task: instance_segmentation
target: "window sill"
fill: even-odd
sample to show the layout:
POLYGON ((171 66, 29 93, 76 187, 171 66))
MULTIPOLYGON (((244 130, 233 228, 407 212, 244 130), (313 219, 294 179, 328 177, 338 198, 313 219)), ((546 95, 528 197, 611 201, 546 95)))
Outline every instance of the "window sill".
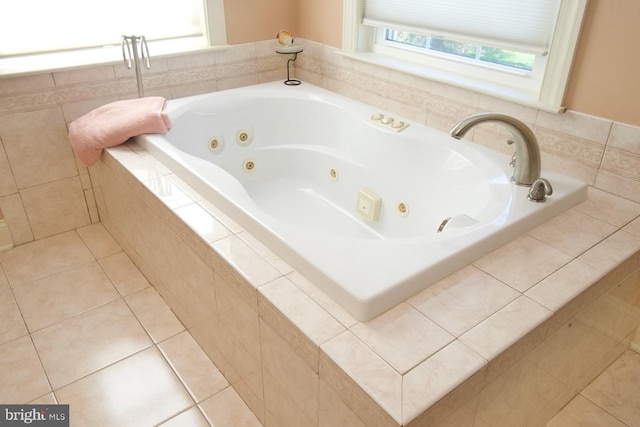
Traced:
POLYGON ((475 79, 450 72, 427 67, 374 53, 351 53, 343 51, 337 51, 342 55, 351 59, 379 66, 423 78, 458 87, 498 98, 529 107, 556 114, 564 112, 565 108, 551 105, 540 101, 538 93, 517 88, 502 86, 479 79, 475 79))
MULTIPOLYGON (((21 56, 8 58, 0 58, 0 77, 16 77, 46 72, 62 71, 90 66, 123 63, 122 50, 120 45, 114 45, 99 48, 21 56)), ((179 40, 156 42, 148 42, 151 59, 173 56, 182 54, 220 50, 228 47, 227 45, 209 46, 200 39, 184 39, 179 40)))

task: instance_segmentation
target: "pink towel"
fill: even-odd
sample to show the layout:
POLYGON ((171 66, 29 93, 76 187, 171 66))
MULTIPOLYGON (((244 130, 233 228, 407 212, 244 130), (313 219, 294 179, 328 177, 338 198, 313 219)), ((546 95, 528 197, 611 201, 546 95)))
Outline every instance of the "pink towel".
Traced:
POLYGON ((125 142, 130 138, 138 135, 150 133, 166 133, 171 127, 171 121, 166 112, 166 100, 161 97, 145 97, 136 99, 118 101, 104 105, 93 110, 70 123, 69 128, 69 136, 73 151, 83 164, 90 166, 98 160, 103 148, 111 147, 125 142))

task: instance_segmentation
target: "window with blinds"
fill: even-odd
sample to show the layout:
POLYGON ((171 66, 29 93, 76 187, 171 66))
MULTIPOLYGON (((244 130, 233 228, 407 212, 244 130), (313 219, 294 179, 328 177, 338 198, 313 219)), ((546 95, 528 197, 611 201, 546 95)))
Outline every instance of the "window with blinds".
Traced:
POLYGON ((559 9, 560 0, 532 0, 524 1, 502 0, 479 1, 473 0, 364 0, 363 24, 371 26, 437 36, 441 38, 461 40, 519 51, 542 53, 546 53, 551 40, 559 9))
POLYGON ((122 35, 144 35, 148 41, 182 38, 204 38, 206 30, 203 0, 113 0, 107 1, 85 0, 23 0, 0 2, 0 57, 97 47, 120 44, 122 35))
POLYGON ((404 69, 411 73, 509 98, 549 110, 559 110, 586 6, 588 0, 531 0, 519 2, 511 0, 488 0, 480 2, 473 0, 344 0, 343 51, 347 54, 393 68, 404 69))

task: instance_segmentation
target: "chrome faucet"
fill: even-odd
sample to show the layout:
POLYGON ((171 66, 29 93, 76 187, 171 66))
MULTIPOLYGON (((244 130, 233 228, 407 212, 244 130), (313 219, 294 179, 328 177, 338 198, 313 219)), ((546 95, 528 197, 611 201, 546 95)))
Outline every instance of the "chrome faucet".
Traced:
POLYGON ((522 122, 510 116, 504 114, 491 112, 474 114, 464 119, 454 126, 450 132, 451 136, 457 139, 461 139, 471 128, 480 123, 487 122, 496 122, 505 126, 512 134, 513 138, 506 141, 510 144, 515 143, 515 147, 516 151, 513 162, 514 170, 512 180, 516 185, 531 186, 536 180, 540 178, 541 168, 541 162, 539 146, 535 136, 529 127, 522 122))

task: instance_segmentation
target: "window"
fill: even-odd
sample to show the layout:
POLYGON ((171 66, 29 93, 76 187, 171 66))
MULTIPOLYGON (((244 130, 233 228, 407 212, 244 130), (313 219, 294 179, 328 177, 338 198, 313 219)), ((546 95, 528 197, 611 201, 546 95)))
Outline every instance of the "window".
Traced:
POLYGON ((549 111, 559 112, 587 0, 531 0, 527 2, 514 2, 510 0, 495 0, 480 2, 469 0, 422 0, 418 2, 410 0, 345 0, 344 15, 343 50, 345 54, 368 61, 403 70, 411 73, 484 92, 549 111))
POLYGON ((383 42, 398 48, 413 49, 417 52, 426 53, 438 53, 466 59, 472 61, 478 61, 479 65, 486 65, 491 64, 515 70, 533 71, 535 59, 535 54, 520 51, 489 46, 481 44, 410 32, 391 29, 385 29, 383 42))
POLYGON ((84 55, 87 63, 92 63, 97 55, 104 53, 112 60, 120 58, 121 35, 144 35, 150 46, 151 53, 165 53, 211 46, 225 43, 223 0, 112 0, 108 1, 84 0, 25 0, 20 1, 4 1, 0 3, 0 61, 11 59, 25 61, 38 57, 42 60, 53 57, 72 56, 81 61, 84 55), (103 49, 114 46, 118 49, 103 49))

